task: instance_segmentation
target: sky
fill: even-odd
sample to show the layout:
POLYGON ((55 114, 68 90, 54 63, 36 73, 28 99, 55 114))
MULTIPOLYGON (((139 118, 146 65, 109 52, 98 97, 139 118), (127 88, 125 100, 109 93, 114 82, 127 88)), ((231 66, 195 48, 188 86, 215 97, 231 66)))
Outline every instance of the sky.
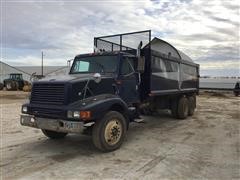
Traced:
POLYGON ((144 0, 124 0, 120 1, 112 0, 106 0, 102 1, 94 0, 61 0, 1 0, 1 61, 5 62, 13 66, 30 66, 41 65, 41 51, 44 51, 44 65, 51 65, 59 66, 67 64, 67 60, 73 59, 75 55, 85 53, 91 53, 93 50, 93 38, 97 36, 145 30, 152 29, 152 38, 156 36, 170 43, 192 58, 196 63, 200 64, 200 71, 201 75, 220 76, 240 76, 240 40, 239 36, 240 32, 240 2, 237 0, 162 0, 158 1, 144 0))

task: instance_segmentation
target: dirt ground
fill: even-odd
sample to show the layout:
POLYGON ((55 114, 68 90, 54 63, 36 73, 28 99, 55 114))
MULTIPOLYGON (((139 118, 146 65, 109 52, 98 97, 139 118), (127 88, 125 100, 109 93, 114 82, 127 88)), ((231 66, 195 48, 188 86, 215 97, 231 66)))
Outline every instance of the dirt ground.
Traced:
POLYGON ((92 144, 90 137, 81 135, 68 135, 64 140, 49 140, 42 134, 40 130, 21 126, 19 120, 21 105, 25 100, 27 93, 19 92, 8 92, 0 91, 1 142, 1 160, 0 164, 1 172, 1 179, 93 179, 225 179, 240 179, 240 116, 239 112, 240 106, 240 97, 235 97, 230 94, 202 94, 198 97, 197 110, 194 116, 184 120, 178 120, 171 118, 169 114, 165 111, 161 112, 153 117, 149 117, 145 116, 145 123, 138 124, 136 123, 131 124, 125 142, 119 150, 109 153, 102 153, 96 150, 92 144))

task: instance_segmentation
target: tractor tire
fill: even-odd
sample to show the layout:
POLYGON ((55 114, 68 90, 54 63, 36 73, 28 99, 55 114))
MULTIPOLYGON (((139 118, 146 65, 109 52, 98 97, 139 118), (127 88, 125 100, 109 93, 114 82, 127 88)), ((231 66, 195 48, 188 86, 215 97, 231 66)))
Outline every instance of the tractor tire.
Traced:
POLYGON ((97 149, 98 149, 103 152, 108 152, 113 151, 119 148, 122 144, 125 138, 127 129, 127 124, 126 120, 123 115, 116 111, 108 111, 110 112, 106 113, 104 117, 96 122, 93 127, 92 137, 93 143, 97 149))
POLYGON ((28 85, 24 85, 23 90, 25 92, 30 92, 32 88, 30 84, 28 85))
POLYGON ((189 106, 188 115, 191 116, 193 115, 196 107, 196 96, 192 96, 188 97, 189 106))
POLYGON ((180 98, 178 102, 177 115, 178 118, 180 119, 184 119, 188 116, 189 108, 189 103, 187 98, 183 96, 183 97, 180 98))
POLYGON ((58 132, 53 131, 49 130, 42 129, 43 134, 49 138, 52 139, 61 139, 65 137, 68 133, 58 132))
POLYGON ((0 83, 0 90, 3 90, 4 86, 4 84, 2 83, 0 83))
POLYGON ((8 91, 17 90, 17 84, 13 81, 7 81, 6 84, 6 90, 8 91))

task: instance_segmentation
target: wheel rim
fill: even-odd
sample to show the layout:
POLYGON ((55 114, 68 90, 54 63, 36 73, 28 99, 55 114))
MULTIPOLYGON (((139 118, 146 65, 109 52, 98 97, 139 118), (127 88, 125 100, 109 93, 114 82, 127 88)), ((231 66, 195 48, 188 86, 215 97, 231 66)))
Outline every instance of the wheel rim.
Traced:
POLYGON ((122 126, 119 120, 117 119, 112 119, 111 122, 110 120, 106 126, 104 136, 106 142, 110 145, 114 145, 118 143, 122 135, 122 126))

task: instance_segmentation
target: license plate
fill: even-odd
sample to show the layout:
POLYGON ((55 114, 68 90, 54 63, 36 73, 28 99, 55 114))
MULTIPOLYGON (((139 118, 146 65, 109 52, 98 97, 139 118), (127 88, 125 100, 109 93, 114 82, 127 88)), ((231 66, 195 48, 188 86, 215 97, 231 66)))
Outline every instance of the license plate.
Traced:
POLYGON ((65 128, 70 129, 78 129, 79 127, 80 126, 76 123, 70 122, 65 122, 64 125, 65 128))

